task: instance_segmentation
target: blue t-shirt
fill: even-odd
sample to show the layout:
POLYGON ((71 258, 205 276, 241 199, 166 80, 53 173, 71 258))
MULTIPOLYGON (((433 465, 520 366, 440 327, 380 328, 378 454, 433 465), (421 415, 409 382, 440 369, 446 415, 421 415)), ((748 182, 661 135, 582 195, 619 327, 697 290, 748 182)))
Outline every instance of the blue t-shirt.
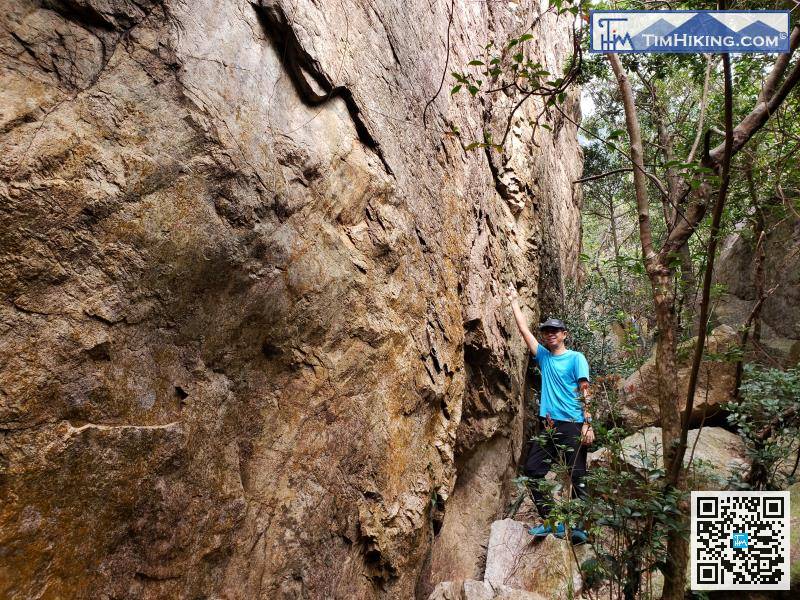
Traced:
POLYGON ((579 379, 589 379, 589 367, 585 356, 580 352, 568 350, 559 355, 554 355, 539 343, 535 357, 540 367, 542 378, 542 386, 540 402, 540 416, 545 417, 549 415, 553 420, 583 422, 584 418, 578 383, 579 379))

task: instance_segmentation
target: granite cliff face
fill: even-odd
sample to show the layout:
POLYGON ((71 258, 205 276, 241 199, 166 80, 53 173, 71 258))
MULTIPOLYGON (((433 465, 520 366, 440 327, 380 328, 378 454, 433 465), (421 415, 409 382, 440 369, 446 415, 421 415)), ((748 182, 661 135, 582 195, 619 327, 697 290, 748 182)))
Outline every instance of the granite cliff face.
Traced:
MULTIPOLYGON (((760 312, 759 339, 749 338, 754 345, 751 360, 774 367, 778 365, 793 366, 800 364, 800 218, 790 211, 787 215, 776 216, 768 212, 764 230, 764 290, 767 294, 760 312)), ((731 325, 738 328, 745 324, 757 300, 756 284, 754 280, 754 269, 756 262, 755 237, 750 231, 740 230, 728 236, 724 241, 720 255, 719 266, 715 274, 715 282, 722 285, 725 292, 718 301, 714 315, 716 322, 731 325)), ((773 210, 780 207, 767 205, 773 210)))
MULTIPOLYGON (((422 121, 423 108, 439 87, 450 39, 449 69, 465 65, 489 41, 523 33, 538 15, 515 5, 458 1, 449 27, 450 2, 248 2, 244 0, 2 0, 0 63, 0 593, 3 598, 407 598, 428 592, 437 582, 475 574, 489 523, 501 514, 522 441, 521 400, 526 357, 500 289, 516 281, 533 320, 560 292, 563 279, 577 276, 580 198, 569 183, 582 173, 575 126, 556 111, 547 118, 553 132, 519 122, 501 154, 463 149, 485 127, 500 127, 517 97, 484 100, 449 95, 447 82, 422 121)), ((530 51, 556 73, 569 51, 568 21, 548 13, 536 24, 530 51)), ((576 96, 564 108, 570 119, 580 118, 576 96)), ((542 103, 530 103, 524 115, 538 114, 542 103)))

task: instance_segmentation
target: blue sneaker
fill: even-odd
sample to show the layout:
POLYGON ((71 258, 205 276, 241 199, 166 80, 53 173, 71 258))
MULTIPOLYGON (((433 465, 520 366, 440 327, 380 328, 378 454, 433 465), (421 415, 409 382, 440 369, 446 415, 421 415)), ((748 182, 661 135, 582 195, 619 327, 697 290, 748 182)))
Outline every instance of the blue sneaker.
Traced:
MULTIPOLYGON (((580 545, 585 543, 588 541, 588 537, 587 533, 583 530, 579 528, 575 527, 570 529, 570 535, 571 541, 573 545, 580 545)), ((566 533, 563 525, 559 525, 559 530, 554 534, 560 539, 564 539, 566 533)))
POLYGON ((542 538, 552 534, 563 539, 565 532, 564 524, 559 523, 556 527, 555 531, 549 526, 543 524, 536 527, 529 528, 528 533, 535 538, 542 538))
POLYGON ((572 528, 571 531, 571 541, 573 545, 580 545, 588 542, 588 537, 587 533, 583 530, 579 528, 572 528))
POLYGON ((528 528, 528 533, 535 538, 542 538, 547 536, 554 532, 551 527, 544 524, 540 525, 535 527, 528 528))

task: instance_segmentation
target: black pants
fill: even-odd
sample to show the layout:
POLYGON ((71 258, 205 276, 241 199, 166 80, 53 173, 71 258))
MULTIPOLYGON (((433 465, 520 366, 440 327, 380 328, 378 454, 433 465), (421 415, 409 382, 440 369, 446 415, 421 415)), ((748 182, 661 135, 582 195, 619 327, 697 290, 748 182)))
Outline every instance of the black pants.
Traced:
POLYGON ((538 489, 538 483, 551 469, 553 465, 563 464, 570 468, 573 496, 585 499, 586 491, 583 485, 583 479, 586 473, 587 455, 587 446, 581 444, 581 435, 582 423, 563 421, 553 421, 554 428, 548 429, 543 418, 541 420, 541 442, 535 439, 532 444, 525 465, 525 475, 533 480, 530 487, 532 497, 541 518, 545 519, 549 516, 551 499, 538 489), (567 447, 562 449, 557 446, 567 447))

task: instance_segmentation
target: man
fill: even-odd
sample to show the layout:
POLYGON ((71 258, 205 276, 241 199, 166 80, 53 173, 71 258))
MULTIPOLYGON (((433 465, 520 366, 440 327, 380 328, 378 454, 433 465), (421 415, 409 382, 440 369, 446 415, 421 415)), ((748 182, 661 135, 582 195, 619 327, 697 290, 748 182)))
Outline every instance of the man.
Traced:
MULTIPOLYGON (((573 494, 580 498, 586 497, 582 479, 586 472, 587 446, 594 441, 590 410, 581 400, 589 396, 589 368, 586 358, 582 353, 567 349, 564 344, 567 334, 566 325, 559 319, 548 319, 539 326, 541 343, 530 332, 517 302, 518 296, 515 288, 510 286, 507 293, 519 331, 540 367, 542 383, 539 416, 544 429, 544 435, 541 440, 534 440, 525 463, 525 473, 532 481, 531 494, 541 518, 546 521, 550 512, 549 498, 545 498, 538 485, 550 469, 552 462, 561 459, 570 467, 573 494)), ((562 539, 565 534, 565 527, 563 523, 558 524, 555 530, 544 523, 528 531, 535 537, 545 537, 551 533, 562 539)), ((583 529, 571 528, 571 536, 573 543, 583 543, 588 539, 583 529)))

